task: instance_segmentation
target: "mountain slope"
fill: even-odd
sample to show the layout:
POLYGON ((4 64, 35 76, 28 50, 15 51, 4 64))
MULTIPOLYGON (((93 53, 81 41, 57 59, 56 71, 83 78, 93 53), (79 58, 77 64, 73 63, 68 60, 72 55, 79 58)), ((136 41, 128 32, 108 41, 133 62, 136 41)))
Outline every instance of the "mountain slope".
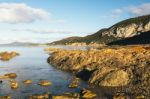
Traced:
POLYGON ((114 25, 109 28, 102 29, 95 33, 94 34, 83 37, 73 37, 62 39, 64 40, 56 41, 49 44, 63 44, 80 43, 87 43, 85 44, 94 43, 101 43, 99 44, 103 43, 107 44, 115 41, 124 39, 126 38, 135 36, 145 32, 150 31, 150 15, 144 15, 146 16, 141 16, 133 18, 128 19, 120 22, 114 25))
POLYGON ((138 35, 131 37, 120 40, 109 43, 109 45, 126 45, 139 44, 150 44, 150 31, 142 33, 139 35, 138 35))

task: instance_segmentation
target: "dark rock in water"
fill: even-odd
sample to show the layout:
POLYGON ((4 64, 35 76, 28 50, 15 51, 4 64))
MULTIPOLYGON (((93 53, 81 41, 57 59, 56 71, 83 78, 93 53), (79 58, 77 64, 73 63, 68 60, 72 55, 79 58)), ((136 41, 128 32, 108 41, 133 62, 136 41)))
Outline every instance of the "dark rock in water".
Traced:
POLYGON ((3 83, 2 79, 1 81, 0 79, 0 84, 3 83))

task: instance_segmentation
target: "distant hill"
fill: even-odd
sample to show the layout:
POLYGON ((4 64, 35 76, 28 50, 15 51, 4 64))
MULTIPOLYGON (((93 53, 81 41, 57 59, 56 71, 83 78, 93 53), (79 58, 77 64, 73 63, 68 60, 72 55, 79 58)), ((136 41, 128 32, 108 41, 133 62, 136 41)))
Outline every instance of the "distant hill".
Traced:
POLYGON ((13 43, 1 44, 0 45, 1 46, 36 46, 41 45, 43 44, 36 43, 24 42, 11 42, 13 43))
POLYGON ((111 44, 111 42, 114 42, 118 40, 124 40, 122 39, 133 37, 139 35, 143 33, 147 33, 145 32, 150 31, 150 15, 144 15, 146 16, 141 16, 133 18, 128 19, 120 22, 114 25, 109 28, 102 29, 95 33, 94 34, 83 37, 71 37, 67 38, 57 41, 55 41, 49 44, 57 44, 55 45, 64 44, 81 43, 91 44, 90 43, 111 44))

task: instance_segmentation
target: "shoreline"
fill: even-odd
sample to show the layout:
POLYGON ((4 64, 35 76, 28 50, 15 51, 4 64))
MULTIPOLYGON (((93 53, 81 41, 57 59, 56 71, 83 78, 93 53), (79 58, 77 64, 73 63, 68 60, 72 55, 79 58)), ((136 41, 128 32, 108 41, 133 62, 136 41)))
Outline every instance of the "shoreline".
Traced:
POLYGON ((115 47, 109 48, 107 47, 99 49, 91 49, 87 51, 77 50, 62 50, 64 49, 56 50, 50 54, 52 55, 48 58, 48 62, 58 69, 64 70, 65 71, 69 71, 75 73, 76 76, 92 84, 104 87, 121 87, 125 86, 123 89, 119 90, 118 89, 119 93, 130 94, 133 96, 137 96, 141 95, 145 97, 150 97, 150 90, 149 83, 150 85, 149 77, 150 73, 148 72, 149 70, 149 66, 150 50, 149 46, 143 45, 142 46, 138 45, 139 46, 133 46, 115 47))

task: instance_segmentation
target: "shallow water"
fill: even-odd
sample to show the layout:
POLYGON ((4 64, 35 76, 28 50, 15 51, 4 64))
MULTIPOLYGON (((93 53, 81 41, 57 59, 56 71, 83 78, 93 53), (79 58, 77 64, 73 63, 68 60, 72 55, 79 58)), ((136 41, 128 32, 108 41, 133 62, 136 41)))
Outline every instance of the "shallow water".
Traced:
MULTIPOLYGON (((41 94, 49 91, 53 94, 62 94, 66 92, 75 92, 79 91, 79 88, 74 89, 70 89, 69 90, 68 85, 72 76, 70 73, 61 71, 54 68, 49 64, 47 63, 47 59, 49 55, 47 54, 43 51, 44 47, 0 47, 0 52, 3 51, 16 51, 20 53, 20 56, 18 56, 9 61, 0 61, 0 75, 2 75, 8 73, 17 73, 18 77, 16 79, 19 83, 19 88, 16 90, 12 90, 9 85, 9 83, 6 79, 1 85, 0 83, 0 96, 5 95, 11 95, 13 99, 26 99, 26 97, 35 94, 41 94), (52 86, 46 87, 42 87, 36 84, 41 80, 49 80, 53 83, 52 86), (25 85, 21 82, 24 80, 27 80, 25 79, 29 79, 33 80, 33 83, 30 85, 25 85)), ((90 88, 86 82, 82 81, 81 82, 80 87, 85 88, 90 88)))

